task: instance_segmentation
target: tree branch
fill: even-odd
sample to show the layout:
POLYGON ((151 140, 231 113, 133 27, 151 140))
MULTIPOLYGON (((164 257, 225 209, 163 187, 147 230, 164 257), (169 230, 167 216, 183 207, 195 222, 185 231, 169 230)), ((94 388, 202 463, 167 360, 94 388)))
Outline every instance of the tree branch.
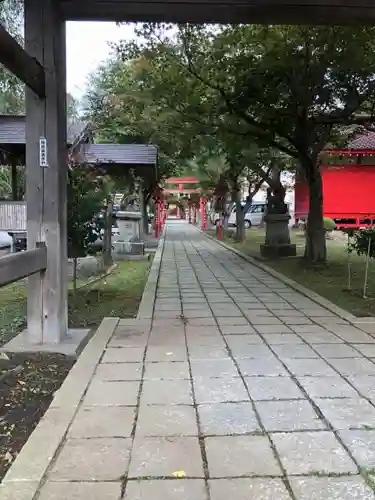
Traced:
POLYGON ((313 116, 309 118, 310 122, 315 124, 330 125, 364 125, 375 122, 375 115, 356 115, 352 116, 344 115, 340 116, 332 114, 333 115, 323 115, 313 116))
POLYGON ((298 158, 298 153, 290 148, 281 144, 273 138, 272 133, 276 133, 290 142, 295 147, 294 140, 286 134, 282 133, 270 125, 259 122, 235 105, 222 86, 213 83, 205 78, 195 69, 190 52, 189 52, 186 40, 184 36, 182 36, 183 45, 188 65, 187 69, 192 76, 193 76, 206 86, 218 92, 223 99, 228 109, 231 113, 240 117, 249 125, 258 129, 247 132, 245 135, 256 137, 259 139, 266 139, 269 145, 276 148, 292 157, 298 158))

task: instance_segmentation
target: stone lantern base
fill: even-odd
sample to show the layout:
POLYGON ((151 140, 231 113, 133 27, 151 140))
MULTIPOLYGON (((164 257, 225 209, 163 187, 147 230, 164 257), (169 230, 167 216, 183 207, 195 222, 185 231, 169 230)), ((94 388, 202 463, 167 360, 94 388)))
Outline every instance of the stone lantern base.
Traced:
POLYGON ((266 243, 260 246, 260 250, 262 257, 271 258, 288 257, 297 255, 296 249, 296 245, 291 243, 288 223, 291 217, 287 214, 267 214, 264 219, 266 224, 266 243))

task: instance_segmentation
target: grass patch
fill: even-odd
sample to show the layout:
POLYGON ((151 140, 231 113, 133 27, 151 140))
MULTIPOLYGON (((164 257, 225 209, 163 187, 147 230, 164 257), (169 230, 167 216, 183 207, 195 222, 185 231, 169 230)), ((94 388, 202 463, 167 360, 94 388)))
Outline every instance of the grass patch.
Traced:
MULTIPOLYGON (((70 288, 68 297, 69 315, 69 326, 73 328, 96 328, 104 317, 112 316, 124 318, 136 315, 143 291, 147 279, 151 261, 124 261, 119 263, 115 270, 107 277, 77 291, 75 296, 70 288)), ((0 289, 0 346, 5 344, 26 326, 27 296, 26 282, 22 281, 0 289)), ((86 284, 88 280, 80 280, 77 286, 81 287, 86 284)))
MULTIPOLYGON (((359 317, 370 316, 375 316, 375 260, 370 260, 367 299, 362 298, 365 269, 365 256, 351 255, 352 291, 347 291, 347 263, 346 240, 327 240, 328 261, 326 266, 318 268, 307 268, 301 258, 288 258, 277 260, 267 260, 266 264, 281 273, 326 298, 345 310, 359 317)), ((238 243, 234 241, 234 231, 225 232, 224 241, 245 254, 260 260, 260 244, 264 242, 265 236, 264 230, 253 228, 247 231, 245 243, 238 243)), ((302 257, 304 249, 304 235, 298 231, 291 231, 292 242, 296 244, 298 256, 302 257)))
POLYGON ((0 288, 0 346, 6 343, 24 328, 26 319, 27 307, 26 295, 27 293, 25 281, 22 281, 0 288))
POLYGON ((375 493, 375 470, 373 469, 362 468, 364 467, 360 468, 360 472, 363 476, 364 477, 367 484, 375 493))
POLYGON ((119 263, 114 272, 106 278, 78 291, 75 297, 70 294, 69 301, 69 320, 70 326, 75 328, 84 327, 94 327, 98 326, 104 317, 119 317, 123 318, 134 317, 137 313, 149 272, 151 261, 124 261, 119 263))

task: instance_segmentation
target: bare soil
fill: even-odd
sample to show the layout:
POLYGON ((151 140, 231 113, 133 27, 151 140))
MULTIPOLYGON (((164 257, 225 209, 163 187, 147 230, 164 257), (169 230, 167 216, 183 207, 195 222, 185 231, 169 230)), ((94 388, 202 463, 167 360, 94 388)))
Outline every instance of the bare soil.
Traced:
POLYGON ((28 355, 15 354, 9 356, 8 360, 0 359, 0 481, 45 412, 50 404, 54 394, 63 382, 74 363, 74 359, 55 354, 43 354, 28 355))

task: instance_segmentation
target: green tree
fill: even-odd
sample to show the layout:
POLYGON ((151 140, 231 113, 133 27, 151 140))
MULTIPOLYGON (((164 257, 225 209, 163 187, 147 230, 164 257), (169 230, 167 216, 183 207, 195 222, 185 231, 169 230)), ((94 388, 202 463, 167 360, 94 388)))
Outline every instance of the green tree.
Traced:
POLYGON ((277 149, 295 160, 299 170, 306 179, 310 189, 310 207, 305 256, 312 261, 324 261, 326 257, 322 202, 322 185, 319 167, 319 155, 327 142, 335 140, 338 126, 366 122, 371 117, 374 98, 375 82, 374 78, 375 62, 374 42, 375 27, 343 27, 259 26, 245 25, 216 27, 190 25, 172 29, 168 26, 145 25, 137 32, 143 43, 121 43, 117 49, 124 59, 144 56, 148 61, 148 72, 143 81, 144 86, 153 87, 153 95, 167 108, 180 114, 188 127, 201 127, 201 133, 219 136, 227 145, 231 141, 235 144, 238 138, 256 141, 260 147, 277 149))
MULTIPOLYGON (((158 149, 158 168, 156 177, 151 176, 141 180, 137 179, 140 189, 141 206, 143 212, 144 230, 148 232, 147 207, 151 201, 153 193, 161 180, 172 175, 180 173, 183 156, 187 157, 177 140, 174 140, 175 130, 170 111, 161 111, 160 105, 151 99, 148 93, 142 91, 142 74, 144 70, 139 61, 124 62, 120 59, 115 58, 104 65, 92 76, 88 91, 85 97, 86 116, 94 123, 95 127, 97 140, 101 142, 128 143, 147 143, 155 145, 158 149)), ((124 177, 131 191, 136 179, 128 177, 124 177)))
POLYGON ((199 187, 203 193, 201 194, 210 195, 215 190, 225 176, 228 168, 225 158, 221 157, 214 157, 202 154, 186 161, 182 168, 181 176, 189 176, 196 177, 199 183, 199 187))
POLYGON ((134 42, 125 42, 116 47, 121 58, 120 65, 124 66, 124 59, 128 67, 134 67, 134 77, 139 83, 136 89, 137 99, 147 104, 147 109, 154 109, 153 123, 158 131, 163 130, 167 144, 173 146, 180 160, 189 155, 195 164, 196 175, 201 181, 201 185, 205 187, 210 186, 212 174, 208 160, 214 165, 218 158, 225 165, 216 181, 223 185, 232 193, 232 201, 237 202, 237 236, 241 241, 244 237, 244 215, 239 197, 239 181, 245 169, 247 177, 252 179, 254 190, 251 194, 255 194, 265 180, 276 184, 268 174, 269 172, 261 158, 273 154, 255 144, 253 139, 245 136, 242 130, 238 128, 238 122, 228 112, 222 113, 222 104, 218 103, 216 92, 200 81, 185 68, 178 46, 167 38, 162 39, 153 28, 148 29, 148 24, 139 33, 148 43, 139 46, 134 42))
POLYGON ((12 177, 12 170, 11 166, 0 166, 0 199, 9 200, 24 200, 26 192, 26 187, 25 168, 22 166, 16 166, 16 176, 15 183, 12 177))
MULTIPOLYGON (((24 111, 24 85, 10 72, 0 64, 0 114, 22 114, 24 111)), ((4 0, 0 2, 0 22, 12 36, 16 38, 19 43, 23 44, 22 32, 23 22, 23 2, 20 0, 4 0)))
POLYGON ((67 117, 73 122, 78 121, 80 116, 79 107, 79 102, 74 96, 69 93, 67 93, 67 117))
POLYGON ((286 26, 282 27, 248 26, 224 28, 212 39, 204 29, 187 27, 180 31, 189 71, 201 81, 217 92, 231 115, 239 119, 250 135, 257 138, 260 144, 267 143, 297 160, 299 169, 308 182, 310 193, 310 209, 308 218, 306 256, 312 261, 324 261, 326 257, 325 234, 323 224, 323 202, 322 183, 319 168, 319 155, 327 142, 334 139, 338 126, 368 119, 357 115, 373 105, 375 94, 375 83, 374 28, 316 27, 286 26), (225 80, 225 74, 230 76, 225 80))
POLYGON ((77 266, 78 258, 84 257, 92 252, 92 246, 100 236, 100 232, 103 227, 102 222, 98 217, 107 196, 107 179, 99 173, 97 168, 92 168, 86 165, 71 165, 68 174, 67 197, 68 246, 68 256, 73 259, 73 281, 74 291, 76 291, 77 281, 77 266))

